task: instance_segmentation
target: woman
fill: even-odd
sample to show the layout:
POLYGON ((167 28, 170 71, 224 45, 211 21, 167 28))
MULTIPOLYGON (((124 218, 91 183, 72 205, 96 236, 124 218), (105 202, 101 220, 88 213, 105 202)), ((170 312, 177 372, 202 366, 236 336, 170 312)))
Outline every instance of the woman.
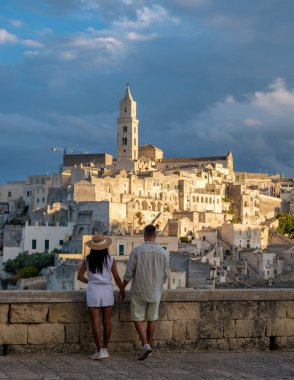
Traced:
POLYGON ((114 303, 114 298, 111 272, 116 283, 120 290, 120 298, 123 299, 125 295, 123 284, 118 274, 116 264, 112 256, 109 255, 108 248, 111 244, 112 240, 104 235, 94 235, 91 240, 85 243, 91 249, 90 253, 83 262, 78 273, 78 280, 88 284, 87 291, 87 304, 90 316, 93 336, 96 346, 96 351, 90 358, 96 360, 104 359, 110 357, 107 348, 111 334, 111 321, 112 307, 114 303), (100 310, 102 314, 103 332, 103 348, 100 344, 101 338, 100 310), (87 271, 87 278, 83 276, 87 271))

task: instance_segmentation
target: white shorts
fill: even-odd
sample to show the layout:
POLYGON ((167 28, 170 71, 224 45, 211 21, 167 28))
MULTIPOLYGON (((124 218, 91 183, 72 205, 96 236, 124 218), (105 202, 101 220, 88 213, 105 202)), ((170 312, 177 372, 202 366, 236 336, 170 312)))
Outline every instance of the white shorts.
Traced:
POLYGON ((97 284, 89 284, 87 290, 87 306, 90 307, 101 307, 112 306, 114 303, 114 299, 113 286, 110 284, 101 285, 97 284))

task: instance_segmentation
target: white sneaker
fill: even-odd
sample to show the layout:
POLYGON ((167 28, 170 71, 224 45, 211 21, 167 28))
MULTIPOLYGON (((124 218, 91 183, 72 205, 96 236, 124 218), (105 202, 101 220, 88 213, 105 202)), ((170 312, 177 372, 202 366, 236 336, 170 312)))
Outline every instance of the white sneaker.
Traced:
POLYGON ((92 360, 101 360, 109 356, 108 352, 107 351, 108 356, 105 356, 104 349, 100 349, 100 350, 98 353, 96 349, 96 351, 91 357, 92 360))
POLYGON ((143 346, 140 353, 138 360, 143 360, 145 359, 151 354, 152 350, 149 344, 147 344, 143 346))
POLYGON ((107 348, 104 348, 102 349, 104 354, 104 358, 108 358, 109 357, 109 353, 107 348))

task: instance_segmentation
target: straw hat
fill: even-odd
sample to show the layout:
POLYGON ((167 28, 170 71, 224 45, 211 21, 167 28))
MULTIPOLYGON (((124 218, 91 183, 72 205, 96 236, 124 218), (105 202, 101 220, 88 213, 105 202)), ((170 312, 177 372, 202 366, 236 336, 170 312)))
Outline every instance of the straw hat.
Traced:
POLYGON ((88 241, 84 244, 86 245, 90 248, 94 250, 102 250, 109 247, 111 245, 112 241, 112 239, 103 235, 99 234, 95 235, 93 235, 91 240, 88 241))

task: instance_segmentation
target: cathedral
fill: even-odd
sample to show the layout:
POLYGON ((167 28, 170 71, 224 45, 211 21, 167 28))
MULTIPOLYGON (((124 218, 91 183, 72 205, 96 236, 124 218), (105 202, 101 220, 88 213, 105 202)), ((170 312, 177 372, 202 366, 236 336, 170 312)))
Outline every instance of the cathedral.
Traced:
MULTIPOLYGON (((137 117, 137 107, 128 84, 124 95, 119 104, 119 112, 117 120, 117 158, 106 153, 93 155, 64 155, 63 170, 56 180, 62 183, 70 183, 70 191, 67 197, 77 204, 81 202, 96 202, 95 207, 102 207, 102 202, 107 202, 107 217, 109 229, 113 231, 118 230, 124 233, 131 231, 141 231, 146 224, 153 223, 163 233, 169 234, 173 230, 181 225, 184 233, 194 234, 199 227, 209 225, 215 227, 225 222, 226 218, 230 217, 226 212, 229 206, 224 202, 226 185, 234 181, 233 161, 232 152, 224 156, 208 157, 197 157, 165 158, 164 153, 160 148, 152 144, 139 145, 139 121, 137 117)), ((51 191, 48 198, 51 204, 57 201, 55 192, 51 191)))

